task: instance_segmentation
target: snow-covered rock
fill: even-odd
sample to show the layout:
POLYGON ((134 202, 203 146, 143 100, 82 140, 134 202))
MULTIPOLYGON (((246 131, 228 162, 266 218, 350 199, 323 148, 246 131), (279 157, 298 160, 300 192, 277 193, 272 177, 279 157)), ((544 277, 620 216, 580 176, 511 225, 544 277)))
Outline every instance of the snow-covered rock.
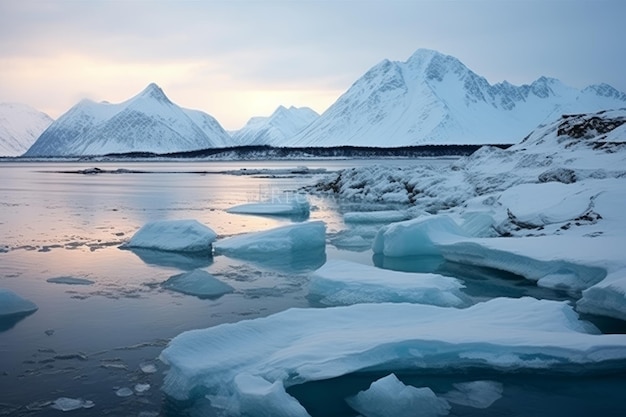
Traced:
POLYGON ((326 227, 323 221, 312 221, 287 225, 264 231, 249 233, 235 236, 218 241, 214 245, 214 253, 241 258, 264 256, 276 256, 293 252, 316 250, 324 248, 326 240, 325 235, 326 227))
POLYGON ((19 156, 26 152, 42 133, 53 121, 48 115, 24 104, 14 103, 0 103, 0 156, 19 156))
POLYGON ((232 133, 232 137, 234 142, 239 145, 268 145, 281 147, 286 145, 295 135, 319 117, 317 113, 311 109, 306 107, 298 108, 292 106, 287 109, 283 106, 279 106, 270 117, 255 117, 249 120, 244 127, 232 133))
POLYGON ((197 270, 175 275, 162 283, 162 287, 186 294, 193 295, 202 298, 217 298, 223 295, 234 291, 233 287, 221 281, 206 271, 197 269, 197 270))
POLYGON ((347 261, 334 260, 328 262, 321 268, 311 274, 309 286, 309 295, 325 305, 347 305, 359 303, 404 302, 436 305, 441 306, 460 307, 468 304, 461 290, 464 286, 459 280, 435 274, 398 272, 378 268, 347 261))
POLYGON ((0 288, 0 318, 4 318, 19 315, 27 315, 36 311, 39 308, 31 301, 23 298, 14 292, 8 289, 0 288))
POLYGON ((162 389, 175 399, 190 399, 194 392, 203 392, 216 404, 237 404, 242 390, 241 377, 245 378, 245 393, 257 390, 280 391, 280 395, 256 395, 254 404, 259 410, 281 407, 273 401, 285 399, 281 389, 309 381, 328 379, 364 370, 395 371, 405 369, 456 369, 495 368, 502 372, 510 371, 546 369, 577 372, 599 370, 616 360, 626 360, 626 335, 601 335, 591 324, 581 321, 568 303, 527 298, 516 299, 498 298, 463 309, 414 304, 358 304, 346 307, 332 307, 321 309, 292 309, 263 318, 219 325, 211 328, 184 332, 173 339, 159 357, 169 366, 162 389))
POLYGON ((372 383, 367 390, 359 392, 356 396, 346 399, 347 403, 364 417, 413 417, 417 415, 424 417, 446 416, 450 410, 450 406, 446 400, 438 397, 429 387, 420 388, 404 385, 393 373, 372 383))
POLYGON ((188 252, 205 252, 210 253, 212 243, 216 240, 217 234, 210 228, 202 224, 195 220, 163 220, 150 222, 141 227, 123 247, 128 248, 140 248, 153 249, 163 251, 188 252))
POLYGON ((494 85, 472 71, 454 57, 430 50, 419 49, 405 62, 382 61, 357 80, 348 90, 315 121, 298 134, 287 146, 333 146, 344 145, 367 146, 399 146, 429 144, 482 144, 515 143, 539 124, 557 117, 564 113, 579 113, 626 107, 626 95, 605 84, 595 85, 579 90, 566 86, 556 79, 541 77, 529 85, 515 86, 505 81, 494 85))
POLYGON ((230 137, 214 118, 200 111, 184 109, 171 102, 156 84, 150 84, 140 93, 127 101, 117 104, 105 103, 96 103, 85 99, 75 105, 47 128, 24 155, 29 157, 48 156, 100 155, 109 153, 142 152, 163 153, 229 146, 232 142, 230 137))

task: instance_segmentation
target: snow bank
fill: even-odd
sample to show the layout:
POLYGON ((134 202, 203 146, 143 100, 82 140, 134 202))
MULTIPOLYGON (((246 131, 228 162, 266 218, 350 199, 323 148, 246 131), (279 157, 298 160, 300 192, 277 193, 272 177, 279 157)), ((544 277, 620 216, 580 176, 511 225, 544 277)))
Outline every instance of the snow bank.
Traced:
POLYGON ((393 373, 372 383, 367 390, 359 392, 356 396, 346 399, 347 403, 355 410, 366 417, 413 417, 417 415, 421 417, 433 417, 447 415, 451 407, 445 399, 438 398, 430 388, 418 388, 403 384, 393 373))
POLYGON ((222 254, 241 258, 256 257, 260 255, 274 255, 284 253, 314 250, 318 250, 325 247, 325 235, 326 227, 323 221, 314 221, 287 225, 264 231, 245 234, 236 236, 215 242, 214 249, 216 254, 222 254))
POLYGON ((288 194, 283 196, 273 198, 269 201, 243 204, 232 207, 226 210, 229 213, 243 214, 264 215, 295 216, 308 216, 310 212, 310 204, 305 195, 296 195, 288 194))
MULTIPOLYGON (((414 304, 358 304, 346 307, 332 307, 321 309, 292 309, 263 318, 219 325, 208 329, 184 332, 171 341, 159 358, 171 367, 165 377, 163 389, 171 397, 182 400, 192 398, 197 389, 208 394, 213 403, 236 404, 242 391, 240 376, 245 375, 245 392, 266 387, 280 392, 279 398, 284 399, 280 386, 287 387, 309 381, 328 379, 364 370, 374 370, 463 369, 479 367, 496 368, 502 371, 515 371, 526 369, 570 371, 614 369, 616 360, 626 361, 626 335, 601 335, 589 324, 578 320, 578 316, 567 303, 527 298, 516 299, 498 298, 463 309, 414 304)), ((270 410, 280 406, 273 395, 259 395, 253 398, 247 395, 247 406, 270 410)))
POLYGON ((219 280, 204 270, 196 270, 172 276, 160 285, 165 288, 182 293, 196 296, 200 298, 217 298, 230 292, 235 291, 233 287, 219 280))
POLYGON ((187 252, 193 252, 210 251, 211 245, 215 240, 217 236, 213 230, 195 220, 164 220, 150 222, 141 227, 123 247, 130 248, 141 248, 154 249, 164 251, 187 252))
POLYGON ((11 290, 0 288, 0 319, 7 318, 12 316, 27 315, 35 312, 38 308, 34 303, 29 300, 23 298, 11 290))
POLYGON ((347 305, 359 303, 404 302, 436 305, 441 306, 459 307, 467 305, 467 301, 461 290, 464 286, 459 280, 434 274, 397 272, 346 261, 333 260, 328 262, 311 275, 309 285, 309 295, 323 304, 331 306, 340 305, 347 305))

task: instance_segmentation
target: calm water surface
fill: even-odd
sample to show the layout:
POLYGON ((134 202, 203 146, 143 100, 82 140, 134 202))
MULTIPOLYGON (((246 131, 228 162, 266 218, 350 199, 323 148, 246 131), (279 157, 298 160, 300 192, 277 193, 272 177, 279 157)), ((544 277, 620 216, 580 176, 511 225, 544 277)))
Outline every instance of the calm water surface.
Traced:
MULTIPOLYGON (((395 260, 373 258, 367 246, 346 248, 344 237, 359 236, 369 243, 380 225, 346 227, 341 213, 365 207, 311 195, 311 219, 326 221, 328 233, 327 253, 302 260, 269 260, 264 264, 252 264, 221 256, 192 257, 118 249, 143 223, 161 219, 195 219, 213 228, 222 237, 279 226, 304 219, 235 215, 224 211, 235 204, 256 201, 274 193, 290 192, 317 181, 323 174, 287 175, 236 176, 217 172, 247 168, 265 168, 280 170, 304 165, 334 171, 345 167, 371 165, 382 161, 335 161, 135 163, 0 162, 0 288, 8 288, 39 305, 39 311, 18 321, 0 323, 0 415, 59 415, 48 403, 59 397, 83 398, 95 402, 94 409, 72 411, 70 415, 192 415, 194 410, 167 400, 159 390, 165 368, 156 358, 169 340, 183 331, 264 316, 293 307, 316 307, 306 296, 308 273, 331 258, 341 258, 392 269, 415 271, 433 271, 465 279, 469 294, 477 300, 500 296, 532 296, 567 300, 567 294, 538 288, 521 278, 492 271, 462 268, 435 258, 395 260), (201 267, 235 288, 235 292, 216 299, 202 299, 164 289, 159 285, 173 275, 201 267), (104 170, 129 169, 146 172, 90 175, 66 173, 96 166, 104 170), (115 390, 125 387, 132 388, 139 383, 150 384, 148 392, 120 398, 115 390), (70 277, 92 280, 92 285, 71 285, 46 282, 54 277, 70 277), (157 372, 144 372, 154 366, 157 372)), ((350 376, 334 381, 307 384, 292 391, 314 415, 352 415, 340 398, 330 394, 352 395, 369 384, 371 377, 350 376)), ((510 415, 528 415, 511 411, 522 408, 527 396, 546 392, 537 381, 500 376, 511 396, 504 402, 510 415)), ((608 387, 603 399, 605 414, 622 408, 612 404, 614 394, 626 388, 620 375, 591 382, 581 379, 576 383, 608 387)), ((578 391, 559 381, 561 403, 574 398, 593 407, 592 399, 581 399, 578 391)), ((384 164, 426 163, 444 165, 450 160, 384 160, 384 164)), ((448 376, 430 383, 449 385, 455 379, 448 376)), ((458 415, 474 415, 475 410, 452 410, 458 415)), ((553 397, 544 395, 543 402, 553 397)))

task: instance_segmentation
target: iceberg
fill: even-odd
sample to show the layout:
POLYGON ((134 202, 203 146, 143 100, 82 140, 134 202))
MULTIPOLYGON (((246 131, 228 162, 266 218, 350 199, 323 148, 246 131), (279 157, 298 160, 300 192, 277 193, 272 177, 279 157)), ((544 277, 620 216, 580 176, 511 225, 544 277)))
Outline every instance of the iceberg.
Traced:
POLYGON ((326 227, 324 222, 320 221, 307 222, 287 225, 264 231, 245 234, 236 236, 218 241, 214 245, 214 250, 215 254, 223 254, 229 256, 245 258, 249 257, 278 255, 292 252, 318 250, 325 247, 325 235, 326 227))
POLYGON ((447 415, 451 407, 445 399, 438 398, 430 388, 420 388, 404 385, 393 373, 385 377, 373 382, 367 390, 359 392, 356 396, 346 399, 347 403, 355 410, 365 417, 412 417, 416 416, 425 417, 434 417, 447 415))
POLYGON ((186 252, 202 252, 211 250, 211 245, 215 240, 217 236, 213 230, 195 220, 164 220, 150 222, 141 227, 126 244, 121 246, 125 248, 142 248, 153 249, 163 251, 186 252))
POLYGON ((0 319, 8 318, 14 316, 24 316, 34 312, 39 308, 31 301, 23 298, 14 292, 8 289, 0 288, 0 319))
POLYGON ((226 294, 234 291, 233 287, 219 280, 209 273, 203 270, 198 269, 193 271, 172 276, 167 280, 161 284, 163 288, 170 289, 182 293, 196 296, 200 298, 218 298, 226 294))
POLYGON ((610 371, 618 361, 626 361, 626 335, 601 335, 591 324, 579 320, 578 315, 568 303, 527 298, 497 298, 462 309, 403 303, 359 304, 343 307, 291 309, 267 317, 219 325, 208 329, 187 331, 175 337, 161 353, 159 358, 170 367, 164 379, 163 391, 177 400, 195 399, 195 393, 201 392, 225 408, 236 407, 242 395, 246 396, 247 406, 260 410, 278 407, 274 402, 277 397, 283 399, 282 389, 309 381, 324 380, 361 371, 389 371, 431 369, 460 370, 474 368, 494 368, 500 371, 538 370, 556 372, 610 371), (278 394, 249 395, 250 391, 265 389, 278 394))
POLYGON ((327 306, 346 305, 359 303, 404 302, 456 307, 461 307, 469 304, 461 289, 465 287, 459 280, 435 274, 421 273, 412 273, 391 271, 347 261, 333 260, 327 262, 324 266, 312 273, 309 282, 309 296, 327 306))

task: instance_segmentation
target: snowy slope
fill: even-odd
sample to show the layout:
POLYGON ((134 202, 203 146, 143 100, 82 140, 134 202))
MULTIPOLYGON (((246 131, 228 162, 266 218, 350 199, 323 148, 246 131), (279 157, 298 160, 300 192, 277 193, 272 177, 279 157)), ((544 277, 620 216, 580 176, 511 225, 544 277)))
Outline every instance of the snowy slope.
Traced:
POLYGON ((200 111, 183 109, 170 101, 156 84, 150 84, 145 90, 129 100, 119 104, 97 103, 87 100, 80 102, 63 115, 44 132, 30 149, 26 152, 25 156, 49 156, 94 155, 139 151, 160 153, 228 146, 231 140, 229 136, 214 118, 200 111))
POLYGON ((515 86, 507 82, 492 85, 484 78, 471 71, 457 59, 431 50, 419 49, 405 62, 384 61, 375 66, 356 82, 325 112, 315 121, 301 132, 286 146, 327 146, 348 145, 371 146, 398 146, 428 144, 470 144, 513 143, 525 136, 539 124, 565 113, 598 111, 604 109, 626 107, 626 95, 605 84, 590 86, 581 91, 564 85, 559 80, 542 77, 529 85, 515 86))
POLYGON ((297 108, 292 106, 288 109, 280 105, 270 117, 257 117, 251 118, 243 128, 232 133, 233 141, 239 145, 262 145, 283 146, 291 140, 299 132, 319 117, 317 113, 311 109, 306 107, 297 108))
POLYGON ((0 103, 0 156, 18 156, 24 153, 36 140, 39 136, 53 121, 49 116, 27 105, 16 103, 0 103))

